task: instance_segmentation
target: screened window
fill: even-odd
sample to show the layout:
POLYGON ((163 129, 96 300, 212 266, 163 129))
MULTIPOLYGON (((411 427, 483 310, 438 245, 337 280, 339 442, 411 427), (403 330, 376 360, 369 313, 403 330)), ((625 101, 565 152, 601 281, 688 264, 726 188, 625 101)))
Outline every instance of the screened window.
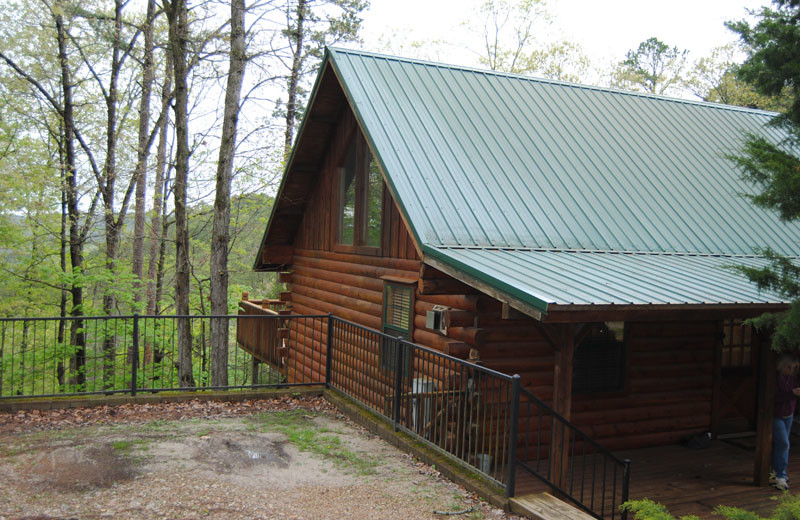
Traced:
POLYGON ((358 136, 349 147, 343 163, 339 169, 339 185, 338 226, 337 243, 342 245, 378 248, 381 244, 383 188, 383 181, 378 164, 370 152, 362 137, 358 136))
POLYGON ((723 321, 723 337, 721 351, 720 365, 723 371, 728 373, 739 372, 745 372, 749 373, 752 369, 753 363, 753 334, 751 326, 743 324, 742 319, 735 319, 723 321))
POLYGON ((626 363, 623 322, 606 322, 592 325, 590 330, 575 350, 573 362, 574 369, 573 376, 573 393, 579 393, 612 392, 621 391, 625 388, 625 373, 626 363))
MULTIPOLYGON (((411 340, 414 286, 386 283, 384 290, 384 303, 383 332, 388 335, 407 340, 411 340)), ((384 339, 381 351, 381 365, 384 369, 393 371, 397 370, 398 354, 398 349, 402 348, 402 374, 407 375, 410 362, 409 349, 398 342, 384 339)))

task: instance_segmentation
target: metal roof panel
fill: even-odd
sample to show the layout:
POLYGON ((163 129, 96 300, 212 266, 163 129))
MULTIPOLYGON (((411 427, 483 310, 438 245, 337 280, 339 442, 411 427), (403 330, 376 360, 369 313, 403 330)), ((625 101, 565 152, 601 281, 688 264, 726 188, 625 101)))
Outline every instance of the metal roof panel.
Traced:
POLYGON ((774 213, 753 207, 740 193, 755 191, 740 179, 727 155, 739 149, 745 132, 759 132, 776 141, 782 138, 779 130, 767 125, 773 113, 638 94, 331 48, 330 57, 379 161, 419 242, 435 247, 450 246, 750 255, 755 247, 768 246, 785 255, 798 256, 800 223, 782 224, 774 213))

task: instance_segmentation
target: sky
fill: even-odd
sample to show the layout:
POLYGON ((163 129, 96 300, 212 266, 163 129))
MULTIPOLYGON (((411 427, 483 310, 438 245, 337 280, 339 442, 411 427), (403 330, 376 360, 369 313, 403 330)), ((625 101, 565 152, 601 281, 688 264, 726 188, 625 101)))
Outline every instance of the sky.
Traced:
MULTIPOLYGON (((639 0, 547 0, 547 9, 551 15, 551 24, 542 30, 549 33, 544 39, 563 39, 580 44, 593 64, 606 66, 623 60, 627 50, 637 47, 640 42, 654 36, 671 46, 689 50, 689 58, 693 61, 709 54, 712 48, 737 40, 736 36, 722 25, 727 20, 738 20, 747 17, 747 10, 770 4, 769 0, 670 0, 662 2, 639 0)), ((371 0, 371 7, 364 17, 362 49, 447 62, 462 65, 476 65, 476 54, 480 48, 479 36, 468 31, 464 24, 483 0, 371 0), (409 42, 441 40, 435 50, 424 52, 409 42)))

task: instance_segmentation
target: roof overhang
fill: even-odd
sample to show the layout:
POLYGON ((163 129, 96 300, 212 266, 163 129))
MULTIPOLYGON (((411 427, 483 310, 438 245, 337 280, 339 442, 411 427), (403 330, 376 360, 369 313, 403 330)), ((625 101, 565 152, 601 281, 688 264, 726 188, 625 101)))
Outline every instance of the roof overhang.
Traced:
POLYGON ((307 110, 297 134, 294 146, 288 160, 256 258, 253 269, 257 271, 275 271, 283 269, 291 262, 294 238, 298 230, 315 183, 320 178, 323 162, 329 141, 342 110, 347 104, 344 93, 331 65, 327 52, 321 66, 322 68, 310 96, 307 110))
POLYGON ((788 307, 788 300, 777 293, 760 290, 733 266, 763 267, 769 263, 765 258, 738 256, 655 254, 440 247, 424 246, 425 262, 526 314, 545 322, 603 321, 612 320, 664 320, 714 319, 718 317, 751 317, 767 312, 780 312, 788 307))

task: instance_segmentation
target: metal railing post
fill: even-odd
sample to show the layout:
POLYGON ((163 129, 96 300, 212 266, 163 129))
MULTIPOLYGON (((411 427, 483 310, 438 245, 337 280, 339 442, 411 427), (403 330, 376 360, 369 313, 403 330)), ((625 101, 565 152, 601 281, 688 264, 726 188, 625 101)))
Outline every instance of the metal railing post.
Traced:
POLYGON ((328 317, 326 356, 326 365, 325 380, 326 388, 331 388, 332 373, 331 375, 332 367, 333 334, 333 315, 329 312, 328 317))
MULTIPOLYGON (((624 459, 623 481, 622 486, 622 500, 621 505, 628 501, 629 497, 630 468, 631 464, 631 459, 624 459)), ((621 520, 627 520, 627 509, 623 509, 621 516, 621 520)))
POLYGON ((138 369, 139 347, 139 334, 138 325, 139 315, 135 313, 133 316, 132 347, 131 386, 131 395, 136 397, 137 389, 138 369))
POLYGON ((393 406, 393 411, 394 431, 399 431, 401 397, 401 393, 403 374, 403 350, 405 346, 400 339, 396 339, 393 340, 396 346, 395 373, 395 378, 393 406))
POLYGON ((506 489, 506 498, 514 497, 515 489, 517 448, 517 444, 519 424, 520 392, 521 380, 520 375, 516 374, 512 378, 511 413, 510 420, 509 443, 508 466, 508 473, 506 489))

